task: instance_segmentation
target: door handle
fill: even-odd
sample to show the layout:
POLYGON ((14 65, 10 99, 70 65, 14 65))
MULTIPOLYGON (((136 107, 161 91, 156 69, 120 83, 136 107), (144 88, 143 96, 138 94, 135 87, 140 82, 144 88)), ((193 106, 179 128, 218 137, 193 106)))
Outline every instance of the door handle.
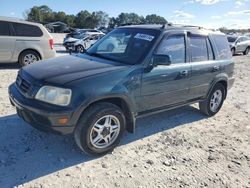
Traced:
POLYGON ((214 73, 215 72, 220 70, 220 67, 218 66, 214 66, 213 69, 214 73))
POLYGON ((187 76, 188 74, 188 70, 182 70, 184 71, 180 71, 180 76, 187 76))

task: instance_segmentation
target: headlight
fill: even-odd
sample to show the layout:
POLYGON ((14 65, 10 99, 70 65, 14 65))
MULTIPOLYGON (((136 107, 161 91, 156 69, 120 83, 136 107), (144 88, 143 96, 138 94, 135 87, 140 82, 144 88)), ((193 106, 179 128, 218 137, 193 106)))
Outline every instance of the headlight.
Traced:
POLYGON ((38 100, 53 104, 62 106, 66 106, 69 105, 71 98, 72 91, 69 89, 60 88, 51 86, 44 86, 42 87, 41 87, 35 97, 38 100))

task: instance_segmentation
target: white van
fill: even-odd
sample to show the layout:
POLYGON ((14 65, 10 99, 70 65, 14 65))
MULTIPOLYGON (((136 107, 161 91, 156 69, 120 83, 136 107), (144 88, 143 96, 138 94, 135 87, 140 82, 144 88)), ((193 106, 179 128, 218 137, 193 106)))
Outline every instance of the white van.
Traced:
POLYGON ((55 57, 56 53, 54 49, 54 42, 52 37, 43 25, 41 24, 30 22, 25 21, 14 18, 0 17, 0 63, 12 63, 19 62, 22 67, 27 65, 43 59, 46 59, 55 57))

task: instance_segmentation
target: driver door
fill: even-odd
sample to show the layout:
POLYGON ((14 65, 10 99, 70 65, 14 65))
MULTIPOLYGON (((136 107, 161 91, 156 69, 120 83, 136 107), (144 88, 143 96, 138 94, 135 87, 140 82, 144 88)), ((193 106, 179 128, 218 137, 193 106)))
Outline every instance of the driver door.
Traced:
POLYGON ((191 67, 189 62, 187 62, 186 33, 178 33, 174 32, 165 36, 158 47, 155 53, 158 54, 169 55, 171 58, 171 65, 157 65, 153 66, 150 70, 145 69, 142 76, 141 97, 140 108, 140 112, 166 107, 171 105, 184 102, 189 99, 189 95, 190 75, 191 67))

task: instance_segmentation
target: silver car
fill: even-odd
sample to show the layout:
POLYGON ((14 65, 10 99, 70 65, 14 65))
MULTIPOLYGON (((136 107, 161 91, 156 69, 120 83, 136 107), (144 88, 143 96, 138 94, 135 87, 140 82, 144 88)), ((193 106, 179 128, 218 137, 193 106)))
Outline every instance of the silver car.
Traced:
POLYGON ((41 24, 30 22, 13 18, 0 17, 0 63, 14 63, 19 62, 22 67, 27 65, 43 59, 46 59, 55 57, 56 53, 54 49, 54 42, 52 37, 43 25, 41 24))
POLYGON ((231 51, 233 56, 234 55, 238 53, 244 53, 242 54, 247 55, 249 53, 250 49, 250 38, 245 36, 240 36, 228 35, 227 38, 230 45, 231 51))

